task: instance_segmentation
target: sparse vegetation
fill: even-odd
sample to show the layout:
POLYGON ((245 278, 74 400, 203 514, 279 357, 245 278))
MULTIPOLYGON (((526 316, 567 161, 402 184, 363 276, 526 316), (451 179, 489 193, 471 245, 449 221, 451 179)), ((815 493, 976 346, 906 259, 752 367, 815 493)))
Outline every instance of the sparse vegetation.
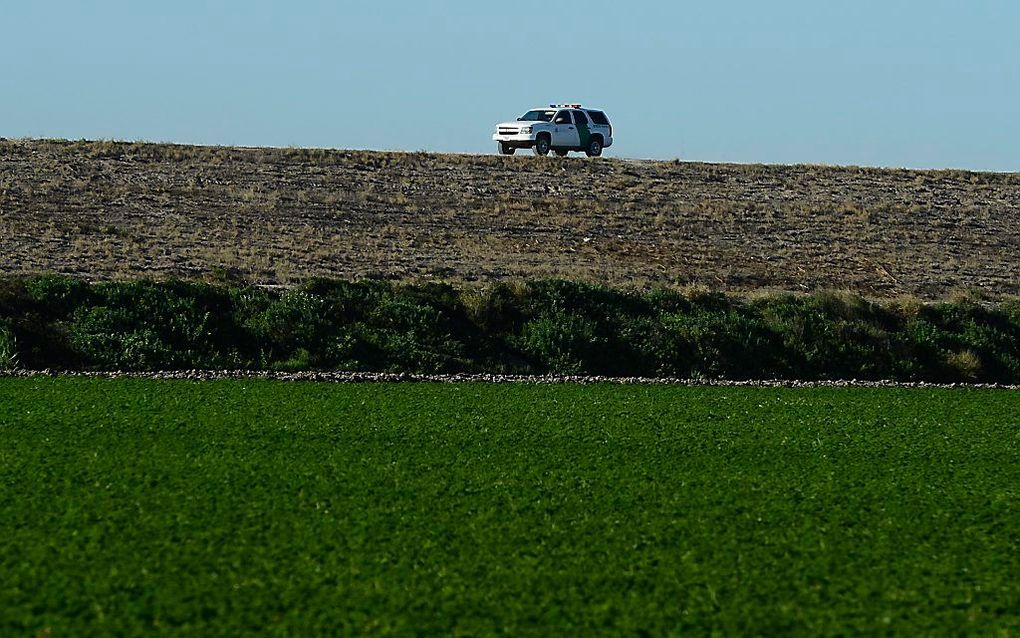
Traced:
POLYGON ((552 277, 640 289, 702 285, 723 291, 786 290, 806 293, 841 287, 871 296, 942 299, 958 288, 996 297, 1020 294, 1014 264, 1020 260, 1015 239, 1020 233, 1020 176, 952 171, 918 171, 812 166, 745 166, 689 163, 398 153, 317 149, 255 149, 110 142, 0 141, 0 274, 14 275, 60 272, 94 279, 199 278, 217 270, 256 284, 298 285, 313 277, 360 279, 375 273, 406 284, 441 279, 460 285, 552 277))
POLYGON ((155 370, 204 369, 352 370, 433 373, 470 372, 585 374, 625 376, 675 376, 688 378, 887 379, 911 381, 1020 382, 1020 302, 990 304, 966 295, 953 301, 927 304, 908 298, 879 303, 845 291, 810 295, 760 294, 745 298, 695 286, 680 290, 624 291, 583 283, 549 280, 457 288, 447 284, 406 285, 384 280, 353 282, 315 280, 285 291, 233 283, 225 273, 221 283, 133 281, 89 284, 73 277, 46 276, 0 281, 0 361, 36 368, 155 370))

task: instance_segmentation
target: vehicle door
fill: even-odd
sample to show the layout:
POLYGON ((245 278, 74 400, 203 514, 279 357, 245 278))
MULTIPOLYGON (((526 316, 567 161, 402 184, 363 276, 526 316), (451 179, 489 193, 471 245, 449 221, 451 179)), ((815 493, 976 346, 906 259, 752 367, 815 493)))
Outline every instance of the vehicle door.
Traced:
POLYGON ((554 128, 552 135, 552 146, 559 148, 572 148, 577 147, 579 143, 579 139, 576 127, 568 110, 561 110, 556 113, 553 119, 554 128))
POLYGON ((574 110, 573 113, 575 124, 579 140, 578 146, 583 149, 587 148, 590 142, 591 136, 591 131, 587 115, 582 111, 578 110, 574 110))

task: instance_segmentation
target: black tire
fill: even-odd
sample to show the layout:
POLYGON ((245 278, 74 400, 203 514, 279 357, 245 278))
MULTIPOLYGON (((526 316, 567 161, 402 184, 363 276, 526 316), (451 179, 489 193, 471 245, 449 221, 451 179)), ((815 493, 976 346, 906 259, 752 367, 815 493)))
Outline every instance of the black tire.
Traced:
POLYGON ((550 136, 543 134, 538 136, 534 148, 534 153, 540 156, 544 156, 548 154, 550 150, 551 140, 550 136))
POLYGON ((568 151, 563 149, 557 149, 556 151, 555 149, 555 154, 560 157, 566 157, 568 153, 568 151))
POLYGON ((601 137, 593 136, 589 142, 588 146, 585 150, 586 155, 589 157, 596 157, 601 155, 603 149, 601 137))
POLYGON ((506 144, 501 143, 499 149, 500 153, 503 155, 513 155, 517 148, 510 146, 506 144))

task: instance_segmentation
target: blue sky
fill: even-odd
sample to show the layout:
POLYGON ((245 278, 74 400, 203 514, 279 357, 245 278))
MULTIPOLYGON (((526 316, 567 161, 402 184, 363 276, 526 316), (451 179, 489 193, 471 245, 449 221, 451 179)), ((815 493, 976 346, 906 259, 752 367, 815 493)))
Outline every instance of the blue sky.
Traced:
POLYGON ((191 143, 492 152, 491 131, 496 122, 513 118, 531 106, 570 100, 605 109, 613 120, 618 143, 606 153, 614 156, 746 162, 812 163, 1020 170, 1020 2, 1001 0, 861 0, 837 3, 812 0, 663 2, 578 0, 534 2, 335 0, 165 2, 28 0, 0 8, 0 136, 137 139, 191 143))

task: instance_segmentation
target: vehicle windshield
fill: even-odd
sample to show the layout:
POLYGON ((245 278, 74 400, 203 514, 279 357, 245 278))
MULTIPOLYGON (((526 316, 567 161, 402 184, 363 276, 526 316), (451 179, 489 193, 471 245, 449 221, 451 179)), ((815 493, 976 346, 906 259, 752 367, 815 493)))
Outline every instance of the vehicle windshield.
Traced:
POLYGON ((533 121, 550 122, 556 110, 531 110, 526 113, 517 120, 522 121, 533 121))

